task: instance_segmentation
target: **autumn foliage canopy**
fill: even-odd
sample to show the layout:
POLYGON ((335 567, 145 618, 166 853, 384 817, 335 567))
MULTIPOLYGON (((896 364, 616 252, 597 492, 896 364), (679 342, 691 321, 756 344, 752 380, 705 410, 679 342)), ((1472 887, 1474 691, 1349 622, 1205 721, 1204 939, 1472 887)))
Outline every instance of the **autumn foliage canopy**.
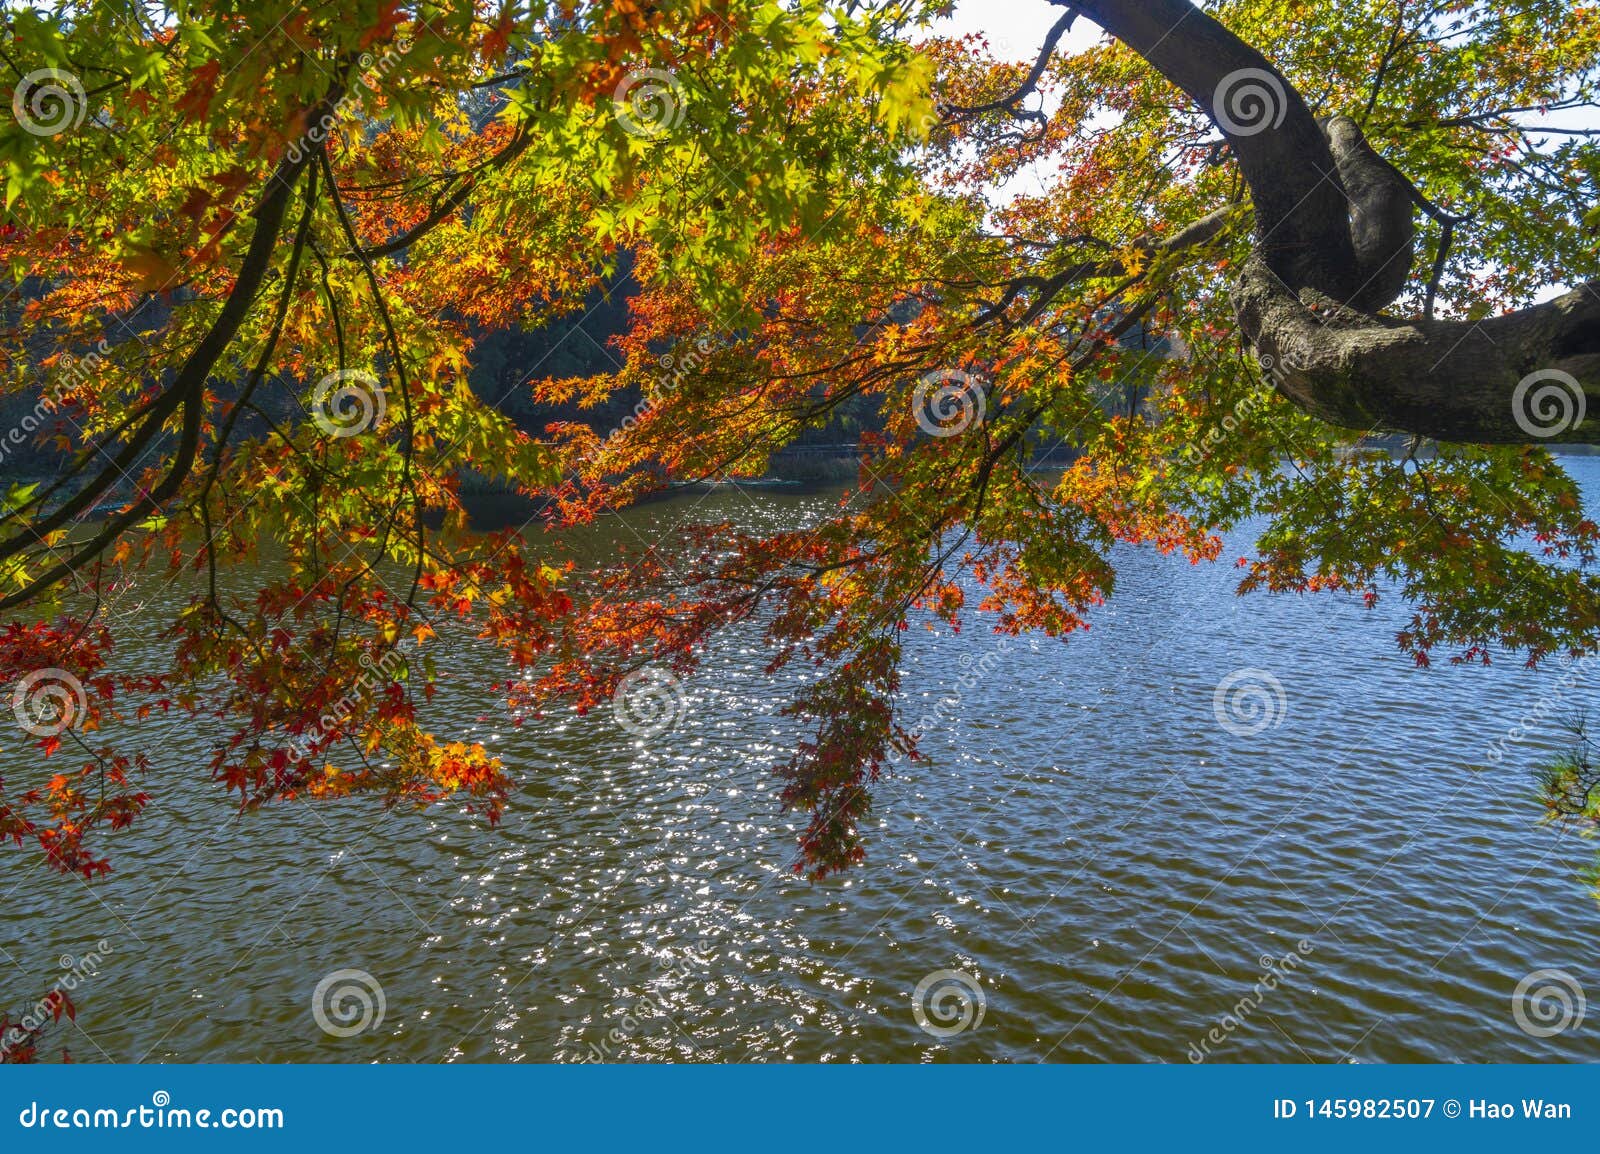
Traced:
MULTIPOLYGON (((0 522, 0 682, 55 696, 32 779, 0 782, 0 838, 86 877, 105 870, 113 836, 147 805, 140 718, 180 710, 227 724, 205 771, 246 807, 365 794, 407 805, 458 797, 493 822, 514 786, 509 770, 480 745, 423 723, 440 635, 465 633, 499 649, 506 675, 491 691, 521 723, 607 703, 624 677, 649 666, 687 677, 718 630, 758 630, 773 668, 810 667, 790 710, 805 736, 780 772, 784 803, 808 815, 798 867, 819 875, 859 861, 874 776, 917 749, 896 707, 903 632, 927 622, 1067 638, 1114 589, 1119 544, 1240 565, 1240 589, 1402 601, 1411 611, 1397 643, 1417 661, 1547 660, 1594 652, 1600 640, 1599 530, 1536 435, 1526 445, 1405 442, 1398 453, 1358 447, 1376 429, 1332 424, 1275 387, 1280 368, 1241 335, 1230 293, 1261 237, 1229 133, 1119 38, 1017 62, 975 38, 939 37, 932 4, 734 0, 478 3, 98 2, 8 10, 2 54, 17 93, 0 133, 5 186, 3 387, 38 403, 25 434, 62 454, 55 474, 7 482, 0 522), (704 523, 679 542, 586 568, 561 559, 556 534, 480 532, 466 515, 462 486, 486 480, 527 495, 553 530, 603 517, 674 481, 761 476, 776 451, 821 428, 858 440, 859 479, 823 524, 765 535, 704 523), (501 329, 543 327, 606 294, 629 298, 613 373, 519 385, 563 418, 526 430, 466 380, 481 343, 501 329), (127 668, 106 613, 145 582, 192 585, 186 609, 162 626, 166 668, 127 668), (1221 533, 1257 516, 1265 527, 1251 557, 1223 556, 1221 533), (620 426, 585 418, 618 396, 639 400, 620 426)), ((1345 116, 1442 214, 1420 219, 1419 256, 1389 314, 1477 319, 1518 307, 1595 272, 1597 157, 1584 130, 1539 131, 1537 118, 1595 106, 1600 9, 1572 2, 1231 0, 1206 10, 1265 56, 1317 116, 1345 116)))

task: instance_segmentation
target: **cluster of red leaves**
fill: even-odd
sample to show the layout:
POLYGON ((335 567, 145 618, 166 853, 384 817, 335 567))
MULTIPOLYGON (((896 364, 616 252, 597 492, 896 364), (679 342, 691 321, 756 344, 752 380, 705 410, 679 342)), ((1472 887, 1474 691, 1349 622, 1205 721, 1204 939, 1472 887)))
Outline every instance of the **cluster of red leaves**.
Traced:
POLYGON ((22 735, 35 737, 34 744, 47 759, 70 741, 87 759, 75 770, 59 772, 8 795, 7 783, 0 778, 0 838, 20 845, 33 840, 53 868, 90 877, 109 871, 109 865, 85 846, 86 836, 99 827, 115 830, 127 826, 147 805, 150 797, 133 786, 132 777, 148 768, 143 754, 131 758, 110 748, 92 749, 83 739, 116 717, 112 704, 120 682, 104 672, 112 637, 106 628, 65 618, 55 623, 11 624, 0 631, 0 683, 14 686, 11 720, 22 735), (54 692, 59 713, 33 735, 23 725, 37 725, 36 709, 42 692, 54 692))
MULTIPOLYGON (((66 992, 58 988, 45 995, 33 1012, 13 1022, 8 1012, 0 1011, 0 1064, 34 1064, 38 1062, 40 1041, 51 1025, 57 1025, 64 1016, 70 1021, 76 1021, 76 1008, 66 992), (48 1015, 48 1021, 39 1016, 40 1011, 48 1015)), ((69 1064, 72 1060, 69 1051, 62 1048, 62 1061, 69 1064)))

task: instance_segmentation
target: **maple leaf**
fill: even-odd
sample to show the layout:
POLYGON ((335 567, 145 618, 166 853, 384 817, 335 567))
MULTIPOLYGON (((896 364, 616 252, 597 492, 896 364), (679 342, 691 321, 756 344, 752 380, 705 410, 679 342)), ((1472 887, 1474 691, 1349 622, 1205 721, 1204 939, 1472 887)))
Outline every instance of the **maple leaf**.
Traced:
POLYGON ((386 43, 393 39, 396 32, 407 20, 403 0, 385 0, 379 7, 377 22, 365 31, 358 42, 359 47, 366 48, 378 43, 386 43))
POLYGON ((182 97, 177 101, 176 108, 181 115, 192 122, 202 121, 207 117, 211 103, 216 95, 222 66, 220 61, 213 60, 192 69, 190 82, 182 97))
POLYGON ((486 62, 491 64, 500 60, 504 57, 508 49, 511 34, 515 26, 515 5, 508 3, 503 6, 498 16, 481 42, 480 55, 486 62))
POLYGON ((166 255, 151 247, 140 244, 128 244, 120 253, 118 259, 124 270, 132 275, 135 288, 142 293, 168 287, 180 277, 180 267, 166 255))

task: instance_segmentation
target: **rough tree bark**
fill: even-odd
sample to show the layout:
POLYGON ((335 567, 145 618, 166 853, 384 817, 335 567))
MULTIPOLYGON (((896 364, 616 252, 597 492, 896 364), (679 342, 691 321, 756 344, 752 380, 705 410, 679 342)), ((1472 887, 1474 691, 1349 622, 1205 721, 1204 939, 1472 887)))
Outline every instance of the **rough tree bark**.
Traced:
POLYGON ((1241 328, 1283 396, 1317 417, 1345 427, 1405 432, 1443 440, 1497 443, 1600 441, 1600 281, 1591 281, 1553 301, 1479 322, 1381 316, 1404 287, 1413 257, 1415 190, 1367 145, 1354 121, 1339 116, 1319 124, 1300 95, 1264 56, 1187 0, 1051 0, 1083 14, 1136 52, 1197 103, 1227 139, 1249 189, 1256 214, 1255 251, 1233 293, 1241 328), (1269 102, 1266 123, 1255 131, 1262 108, 1244 131, 1225 101, 1240 97, 1269 102))

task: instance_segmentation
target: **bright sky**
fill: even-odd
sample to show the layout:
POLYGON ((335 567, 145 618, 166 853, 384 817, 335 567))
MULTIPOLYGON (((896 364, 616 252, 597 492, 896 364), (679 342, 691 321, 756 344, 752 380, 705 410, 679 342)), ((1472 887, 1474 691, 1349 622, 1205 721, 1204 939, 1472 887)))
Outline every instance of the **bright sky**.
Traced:
MULTIPOLYGON (((982 33, 997 56, 1031 62, 1036 59, 1050 29, 1060 17, 1061 9, 1043 0, 957 0, 954 15, 934 24, 933 31, 942 35, 964 36, 973 33, 982 33)), ((1020 194, 1041 195, 1047 190, 1051 173, 1036 162, 991 192, 991 203, 1001 204, 1020 194)), ((1074 52, 1089 47, 1102 37, 1101 29, 1081 17, 1058 47, 1058 51, 1074 52)))
MULTIPOLYGON (((951 18, 935 23, 935 31, 943 34, 964 35, 974 32, 983 33, 998 55, 1019 59, 1034 59, 1043 43, 1047 32, 1060 16, 1062 10, 1042 0, 958 0, 955 13, 951 18)), ((1100 29, 1081 17, 1063 44, 1069 50, 1077 50, 1090 45, 1100 38, 1100 29)))

